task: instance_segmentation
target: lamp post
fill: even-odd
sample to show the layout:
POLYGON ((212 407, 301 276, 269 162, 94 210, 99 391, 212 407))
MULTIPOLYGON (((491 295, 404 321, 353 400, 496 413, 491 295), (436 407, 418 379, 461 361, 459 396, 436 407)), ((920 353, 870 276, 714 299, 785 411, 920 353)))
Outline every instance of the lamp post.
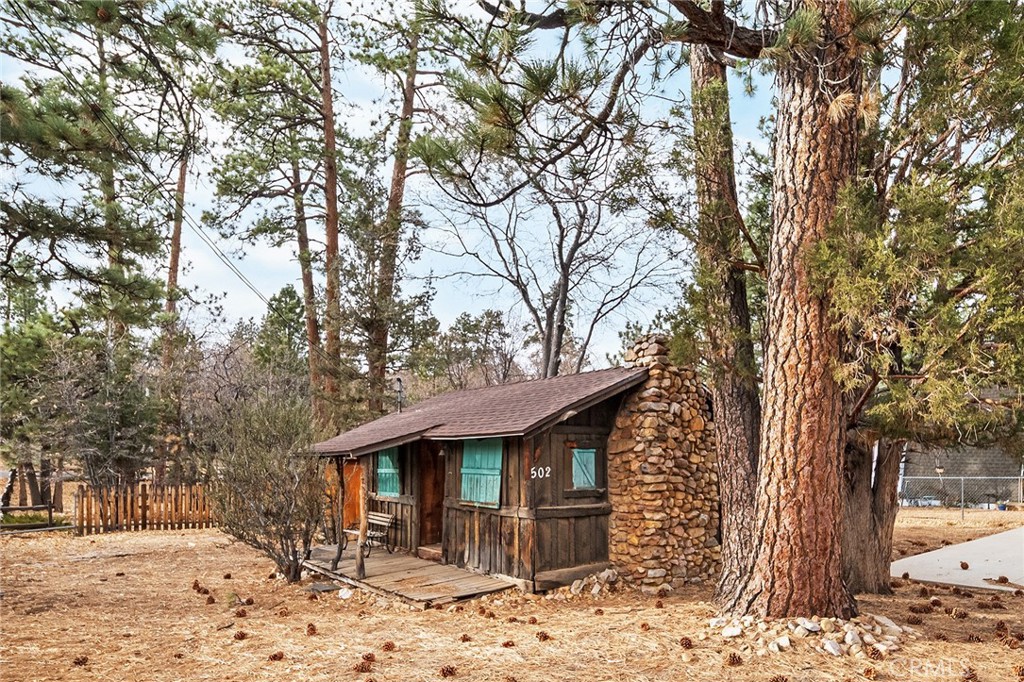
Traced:
POLYGON ((397 398, 398 412, 401 413, 402 411, 403 403, 405 395, 404 390, 403 383, 401 377, 396 377, 395 382, 396 400, 397 398))

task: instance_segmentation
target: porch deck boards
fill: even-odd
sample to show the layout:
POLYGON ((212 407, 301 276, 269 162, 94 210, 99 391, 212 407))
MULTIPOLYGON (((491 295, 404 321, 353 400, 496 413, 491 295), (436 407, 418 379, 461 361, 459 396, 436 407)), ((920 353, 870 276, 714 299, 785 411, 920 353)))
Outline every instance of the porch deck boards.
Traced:
POLYGON ((397 596, 426 606, 470 598, 507 589, 514 586, 509 582, 495 577, 474 573, 467 570, 422 559, 406 553, 398 552, 389 555, 383 548, 375 548, 365 561, 366 577, 362 580, 356 580, 354 547, 345 550, 336 572, 330 569, 336 550, 336 544, 315 547, 305 565, 312 570, 352 585, 367 588, 374 592, 397 596))

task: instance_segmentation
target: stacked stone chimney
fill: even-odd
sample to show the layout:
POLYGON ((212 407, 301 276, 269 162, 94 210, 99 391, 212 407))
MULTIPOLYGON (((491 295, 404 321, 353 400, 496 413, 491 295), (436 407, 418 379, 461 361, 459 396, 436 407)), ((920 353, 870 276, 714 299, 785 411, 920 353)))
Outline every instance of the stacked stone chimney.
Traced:
POLYGON ((707 391, 693 369, 675 367, 669 362, 667 338, 652 334, 639 340, 625 356, 627 365, 649 368, 648 379, 624 400, 608 443, 609 496, 612 508, 610 523, 610 558, 623 577, 640 585, 645 592, 653 593, 690 582, 700 582, 716 576, 720 568, 718 484, 714 434, 707 391))

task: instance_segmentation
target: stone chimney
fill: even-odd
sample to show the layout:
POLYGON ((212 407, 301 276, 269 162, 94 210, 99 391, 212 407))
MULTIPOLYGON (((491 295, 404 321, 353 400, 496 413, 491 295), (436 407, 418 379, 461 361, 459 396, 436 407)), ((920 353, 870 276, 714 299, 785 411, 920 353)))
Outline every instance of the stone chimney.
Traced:
POLYGON ((654 593, 690 582, 701 582, 716 576, 720 568, 718 484, 714 434, 706 391, 693 369, 674 367, 669 361, 668 338, 656 334, 643 337, 624 356, 628 366, 649 368, 646 381, 625 398, 609 438, 608 459, 609 500, 611 505, 609 557, 624 578, 640 585, 645 592, 654 593))

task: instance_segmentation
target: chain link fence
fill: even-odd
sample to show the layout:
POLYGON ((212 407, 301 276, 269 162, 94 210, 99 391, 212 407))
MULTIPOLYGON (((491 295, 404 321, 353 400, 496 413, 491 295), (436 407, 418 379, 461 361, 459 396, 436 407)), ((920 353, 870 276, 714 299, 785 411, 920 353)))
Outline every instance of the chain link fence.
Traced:
POLYGON ((908 477, 901 478, 899 494, 900 505, 904 507, 943 507, 947 508, 1003 510, 1024 504, 1024 477, 966 477, 946 476, 908 477))

